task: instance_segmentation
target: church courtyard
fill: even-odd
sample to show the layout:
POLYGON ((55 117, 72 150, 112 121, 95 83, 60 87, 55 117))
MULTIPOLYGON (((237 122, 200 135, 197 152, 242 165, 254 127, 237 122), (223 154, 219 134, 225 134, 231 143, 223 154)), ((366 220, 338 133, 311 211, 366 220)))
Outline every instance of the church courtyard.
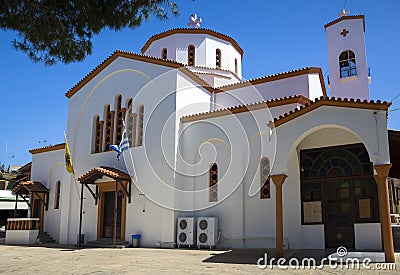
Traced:
MULTIPOLYGON (((126 248, 122 249, 89 248, 79 249, 73 246, 61 246, 57 245, 44 247, 9 246, 1 245, 0 250, 2 257, 0 264, 0 273, 11 274, 122 274, 160 274, 185 274, 189 273, 198 274, 304 274, 324 273, 345 274, 358 274, 360 270, 343 267, 333 268, 326 265, 321 269, 301 269, 296 270, 286 265, 287 270, 282 270, 276 264, 272 267, 261 268, 257 267, 257 261, 266 252, 273 256, 273 250, 253 249, 223 250, 171 249, 126 248)), ((327 252, 323 250, 307 251, 297 251, 285 250, 285 258, 288 260, 295 257, 304 255, 308 253, 307 257, 322 257, 327 252)), ((376 264, 370 263, 368 269, 360 267, 363 274, 375 274, 379 268, 391 268, 381 263, 376 264)), ((392 266, 391 270, 381 270, 379 274, 399 274, 392 266)), ((396 252, 396 269, 399 270, 400 254, 396 252)), ((382 257, 383 253, 370 253, 377 255, 377 258, 382 257)))

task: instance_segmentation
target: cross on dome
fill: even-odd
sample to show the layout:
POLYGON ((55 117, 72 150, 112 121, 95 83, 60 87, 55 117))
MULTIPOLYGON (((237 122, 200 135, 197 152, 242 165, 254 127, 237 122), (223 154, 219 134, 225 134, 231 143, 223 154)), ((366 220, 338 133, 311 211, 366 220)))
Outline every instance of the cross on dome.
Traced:
POLYGON ((189 19, 189 21, 188 26, 191 27, 196 28, 200 28, 200 24, 202 23, 202 19, 201 17, 197 17, 197 14, 192 14, 189 19))

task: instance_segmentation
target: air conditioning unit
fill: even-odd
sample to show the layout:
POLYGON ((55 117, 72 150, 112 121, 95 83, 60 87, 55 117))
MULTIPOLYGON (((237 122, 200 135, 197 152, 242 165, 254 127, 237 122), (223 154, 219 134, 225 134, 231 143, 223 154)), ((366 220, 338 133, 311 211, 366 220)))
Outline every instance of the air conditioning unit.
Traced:
POLYGON ((195 245, 195 218, 191 217, 179 217, 177 223, 177 244, 178 248, 182 245, 186 245, 190 247, 190 246, 195 245))
POLYGON ((218 218, 216 217, 200 217, 198 218, 197 219, 197 244, 199 248, 202 246, 209 246, 210 248, 214 246, 215 247, 217 243, 218 235, 218 218))

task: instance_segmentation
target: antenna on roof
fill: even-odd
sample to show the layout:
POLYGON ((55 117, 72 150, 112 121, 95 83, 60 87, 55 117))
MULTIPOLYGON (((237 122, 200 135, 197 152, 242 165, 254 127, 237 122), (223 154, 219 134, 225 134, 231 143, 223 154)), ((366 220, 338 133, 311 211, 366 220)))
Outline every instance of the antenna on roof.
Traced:
POLYGON ((196 28, 200 28, 200 24, 202 23, 202 19, 201 17, 197 17, 197 14, 192 14, 189 19, 188 26, 191 27, 196 28))
POLYGON ((37 143, 42 144, 46 147, 47 145, 47 140, 41 140, 37 143))
POLYGON ((344 6, 341 13, 339 14, 339 18, 343 17, 349 14, 350 12, 351 11, 346 11, 346 8, 347 0, 344 0, 344 6))

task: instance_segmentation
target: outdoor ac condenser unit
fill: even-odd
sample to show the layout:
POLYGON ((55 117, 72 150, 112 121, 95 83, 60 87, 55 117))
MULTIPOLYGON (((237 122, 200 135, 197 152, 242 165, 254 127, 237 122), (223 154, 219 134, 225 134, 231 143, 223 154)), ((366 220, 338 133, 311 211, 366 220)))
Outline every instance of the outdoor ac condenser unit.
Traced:
POLYGON ((218 218, 216 217, 201 217, 197 218, 197 243, 198 247, 204 246, 215 247, 217 243, 218 235, 218 218))
POLYGON ((177 223, 177 246, 179 247, 182 245, 186 245, 190 247, 190 246, 195 245, 195 218, 191 217, 179 217, 177 223))

